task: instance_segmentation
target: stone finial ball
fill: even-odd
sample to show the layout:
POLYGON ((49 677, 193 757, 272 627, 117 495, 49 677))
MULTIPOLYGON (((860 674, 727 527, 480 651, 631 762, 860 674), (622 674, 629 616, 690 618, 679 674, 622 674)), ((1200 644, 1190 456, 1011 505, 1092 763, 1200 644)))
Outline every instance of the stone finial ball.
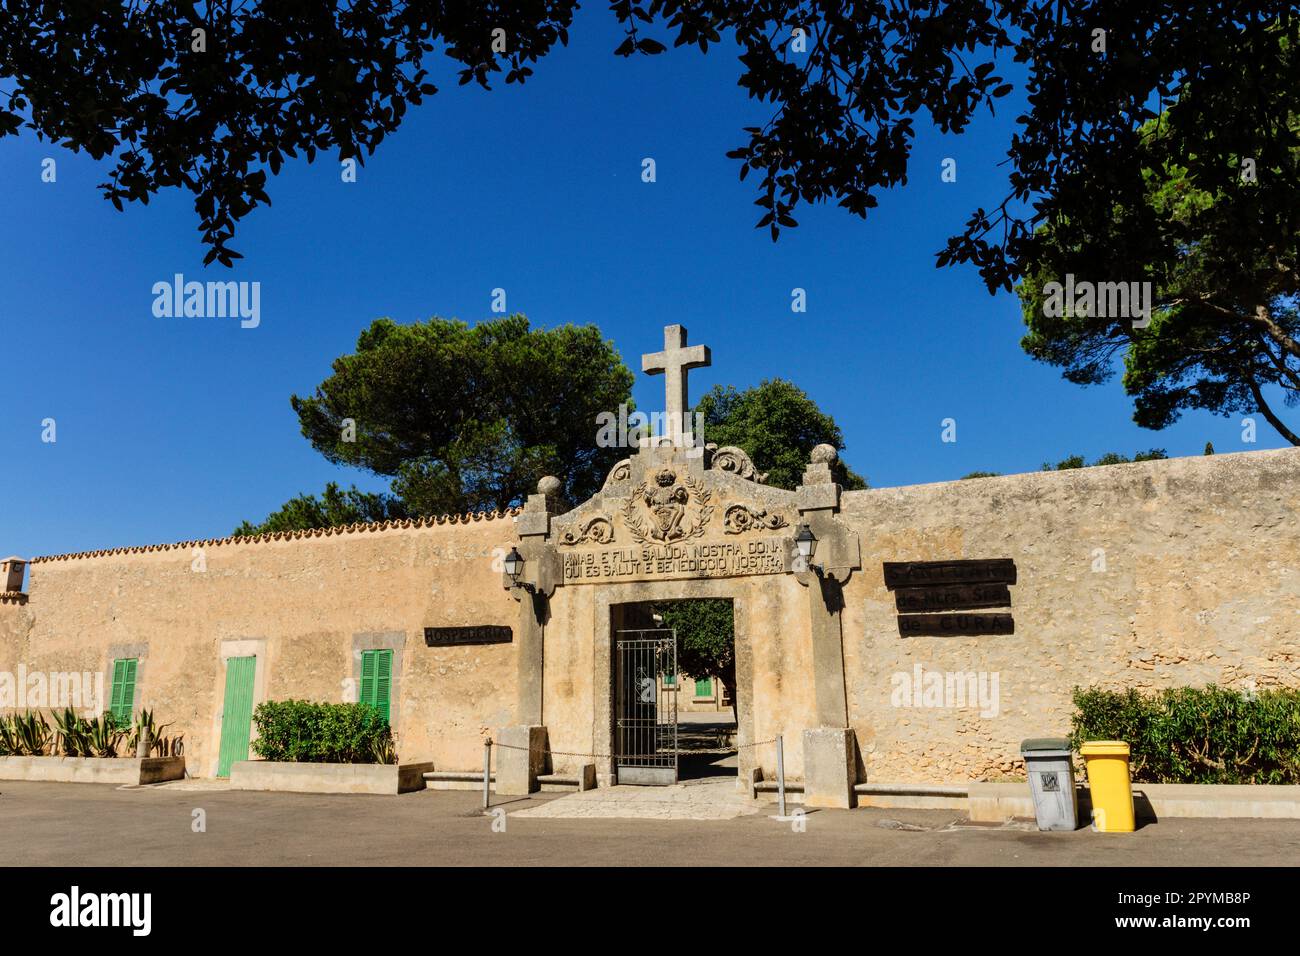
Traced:
POLYGON ((538 493, 542 494, 548 497, 553 497, 558 494, 561 488, 561 482, 557 477, 551 476, 546 476, 539 480, 537 487, 538 493))
POLYGON ((811 453, 811 462, 818 464, 830 464, 836 461, 838 454, 836 448, 832 445, 824 443, 816 445, 811 453))

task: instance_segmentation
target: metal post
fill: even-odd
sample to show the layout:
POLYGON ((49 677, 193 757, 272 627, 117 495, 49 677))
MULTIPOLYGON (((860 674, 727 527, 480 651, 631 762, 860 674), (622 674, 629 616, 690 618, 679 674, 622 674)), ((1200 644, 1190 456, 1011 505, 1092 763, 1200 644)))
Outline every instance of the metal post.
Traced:
POLYGON ((483 810, 489 809, 490 799, 490 775, 492 740, 489 738, 485 740, 484 747, 483 786, 483 810))
POLYGON ((783 751, 783 736, 778 734, 775 741, 776 745, 778 794, 778 815, 783 819, 786 815, 786 802, 784 768, 783 751))

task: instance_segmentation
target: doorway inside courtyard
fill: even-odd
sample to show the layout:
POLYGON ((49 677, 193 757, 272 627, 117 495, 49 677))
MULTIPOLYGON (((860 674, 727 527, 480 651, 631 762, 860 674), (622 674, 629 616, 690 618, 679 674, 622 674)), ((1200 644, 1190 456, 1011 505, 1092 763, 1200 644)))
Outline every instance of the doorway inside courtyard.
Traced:
POLYGON ((735 779, 739 771, 736 747, 738 720, 746 703, 737 689, 734 605, 729 597, 635 602, 611 606, 611 633, 613 638, 611 707, 617 781, 621 784, 658 785, 735 779))

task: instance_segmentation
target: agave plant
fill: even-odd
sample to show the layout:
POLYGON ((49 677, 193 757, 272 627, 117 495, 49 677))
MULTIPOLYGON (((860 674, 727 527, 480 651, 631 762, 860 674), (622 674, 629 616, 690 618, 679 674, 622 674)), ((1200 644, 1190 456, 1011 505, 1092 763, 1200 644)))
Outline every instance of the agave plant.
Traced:
POLYGON ((29 711, 13 718, 16 732, 16 753, 25 756, 44 756, 52 741, 53 735, 49 724, 41 713, 29 711))
POLYGON ((395 748, 395 740, 389 732, 371 740, 371 751, 376 763, 389 765, 398 763, 395 748))
POLYGON ((18 754, 18 741, 14 717, 7 715, 0 715, 0 756, 10 756, 18 754))
POLYGON ((66 756, 84 757, 89 755, 89 743, 85 722, 69 707, 60 712, 54 710, 53 714, 56 730, 54 749, 66 756))
POLYGON ((89 749, 89 756, 108 758, 119 756, 117 752, 129 732, 116 726, 111 714, 105 713, 99 717, 85 721, 84 725, 89 749))
POLYGON ((132 754, 137 753, 142 734, 149 743, 149 752, 146 756, 157 756, 161 757, 178 756, 183 753, 182 734, 170 738, 163 732, 173 724, 156 724, 152 711, 143 708, 135 719, 127 741, 127 747, 132 754))

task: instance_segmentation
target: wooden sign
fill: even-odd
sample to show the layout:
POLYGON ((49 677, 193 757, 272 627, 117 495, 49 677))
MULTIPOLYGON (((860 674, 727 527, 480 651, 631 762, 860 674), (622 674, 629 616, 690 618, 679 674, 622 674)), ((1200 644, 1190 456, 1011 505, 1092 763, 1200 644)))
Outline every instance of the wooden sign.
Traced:
POLYGON ((921 588, 902 588, 895 590, 896 606, 899 612, 951 611, 1011 606, 1010 589, 1004 584, 978 584, 973 585, 950 585, 921 588))
POLYGON ((899 632, 901 637, 924 636, 966 636, 1014 634, 1014 622, 1010 613, 987 614, 958 613, 954 614, 899 614, 898 619, 899 632))
POLYGON ((512 643, 512 629, 508 626, 484 625, 444 627, 425 627, 424 632, 426 645, 432 647, 512 643))
POLYGON ((885 586, 891 591, 897 588, 965 584, 1016 584, 1016 569, 1013 559, 984 559, 928 562, 883 562, 885 586))

